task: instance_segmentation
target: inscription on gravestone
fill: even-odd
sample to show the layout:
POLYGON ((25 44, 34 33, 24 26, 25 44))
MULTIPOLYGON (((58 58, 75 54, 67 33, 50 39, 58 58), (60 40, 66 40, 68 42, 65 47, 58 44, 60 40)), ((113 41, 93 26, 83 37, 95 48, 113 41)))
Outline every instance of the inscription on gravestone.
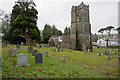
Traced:
POLYGON ((39 54, 35 55, 35 63, 43 63, 42 58, 42 54, 39 54))
POLYGON ((28 63, 28 59, 27 54, 23 53, 19 53, 21 54, 17 55, 17 66, 30 65, 28 63))
POLYGON ((32 51, 32 56, 34 56, 38 53, 38 49, 37 51, 36 49, 32 51))

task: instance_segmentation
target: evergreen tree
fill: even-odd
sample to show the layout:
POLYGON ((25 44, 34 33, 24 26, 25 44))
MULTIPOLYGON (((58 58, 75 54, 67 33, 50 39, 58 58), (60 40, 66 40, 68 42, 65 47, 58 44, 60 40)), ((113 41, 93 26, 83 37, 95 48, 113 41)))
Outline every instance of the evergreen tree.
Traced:
POLYGON ((64 30, 64 35, 68 35, 69 33, 67 26, 66 27, 64 30))
POLYGON ((36 9, 34 7, 36 6, 34 2, 30 2, 26 1, 28 2, 16 2, 15 6, 13 8, 11 16, 11 20, 10 23, 11 27, 9 31, 10 36, 11 40, 10 39, 11 43, 12 43, 23 40, 26 40, 26 44, 28 45, 32 43, 32 40, 35 40, 39 42, 40 40, 40 32, 37 26, 36 27, 37 23, 37 20, 38 16, 37 18, 38 13, 36 9))

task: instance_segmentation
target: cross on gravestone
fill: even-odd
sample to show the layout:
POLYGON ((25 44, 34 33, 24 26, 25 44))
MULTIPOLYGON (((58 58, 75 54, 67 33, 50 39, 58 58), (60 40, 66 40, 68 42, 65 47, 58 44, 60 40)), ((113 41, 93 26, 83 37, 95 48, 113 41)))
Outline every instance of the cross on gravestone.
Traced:
POLYGON ((56 52, 56 47, 53 47, 53 52, 56 52))
POLYGON ((62 60, 62 62, 65 61, 66 56, 62 56, 61 62, 62 60))
POLYGON ((28 58, 26 53, 19 53, 21 54, 17 55, 17 66, 30 65, 29 63, 28 65, 28 58))
POLYGON ((17 43, 16 48, 20 49, 20 45, 18 44, 17 43))
POLYGON ((16 51, 19 49, 17 48, 12 48, 8 49, 8 55, 11 56, 16 56, 16 51))
POLYGON ((42 56, 42 54, 39 54, 35 55, 35 63, 43 63, 42 56))
POLYGON ((28 53, 31 53, 33 51, 33 47, 31 46, 29 47, 28 48, 28 53))
POLYGON ((38 49, 37 51, 36 49, 32 51, 32 56, 33 56, 37 55, 38 51, 38 49))
POLYGON ((0 55, 0 67, 2 67, 2 57, 0 55))
POLYGON ((48 52, 45 52, 45 56, 48 56, 48 52))

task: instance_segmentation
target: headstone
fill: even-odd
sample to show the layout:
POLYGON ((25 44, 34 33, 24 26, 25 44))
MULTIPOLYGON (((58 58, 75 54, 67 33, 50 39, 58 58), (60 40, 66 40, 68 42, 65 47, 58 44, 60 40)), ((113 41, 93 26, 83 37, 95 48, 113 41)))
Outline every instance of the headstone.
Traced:
POLYGON ((35 63, 43 63, 42 58, 42 54, 39 54, 35 55, 35 63))
POLYGON ((2 43, 2 48, 8 47, 7 46, 7 41, 3 40, 2 43))
POLYGON ((56 47, 53 47, 53 52, 56 52, 56 47))
POLYGON ((37 49, 40 49, 40 44, 36 44, 37 49))
POLYGON ((28 48, 28 53, 32 53, 33 49, 33 47, 31 46, 29 47, 28 48))
POLYGON ((25 43, 21 42, 21 46, 24 46, 24 44, 25 43))
POLYGON ((20 49, 20 45, 18 44, 17 43, 16 48, 20 49))
POLYGON ((87 53, 87 50, 85 50, 85 53, 87 53))
POLYGON ((90 53, 90 49, 88 49, 88 55, 90 53))
POLYGON ((48 56, 48 52, 45 52, 45 56, 48 56))
POLYGON ((98 56, 102 55, 100 54, 102 53, 97 53, 98 56))
POLYGON ((32 56, 35 56, 38 52, 36 49, 32 51, 32 56))
POLYGON ((16 56, 16 51, 19 49, 17 48, 12 48, 8 49, 8 55, 11 56, 16 56))
POLYGON ((2 57, 0 55, 0 67, 2 67, 2 57))
POLYGON ((46 47, 49 48, 49 44, 47 44, 46 47))
POLYGON ((61 61, 65 61, 66 56, 62 56, 62 57, 61 61))
POLYGON ((58 52, 60 52, 60 46, 58 44, 57 50, 58 48, 58 52))
POLYGON ((19 53, 21 54, 17 55, 17 66, 29 65, 28 62, 28 58, 26 53, 19 53))

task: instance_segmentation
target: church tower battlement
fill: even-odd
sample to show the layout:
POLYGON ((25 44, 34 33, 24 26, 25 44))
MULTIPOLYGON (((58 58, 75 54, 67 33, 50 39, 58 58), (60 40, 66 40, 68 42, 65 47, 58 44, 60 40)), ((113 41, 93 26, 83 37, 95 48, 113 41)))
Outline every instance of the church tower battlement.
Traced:
POLYGON ((89 15, 89 5, 86 5, 82 2, 80 5, 76 6, 72 6, 71 11, 71 30, 70 41, 71 49, 77 50, 81 50, 83 51, 89 49, 92 51, 92 47, 91 34, 91 27, 89 15))

